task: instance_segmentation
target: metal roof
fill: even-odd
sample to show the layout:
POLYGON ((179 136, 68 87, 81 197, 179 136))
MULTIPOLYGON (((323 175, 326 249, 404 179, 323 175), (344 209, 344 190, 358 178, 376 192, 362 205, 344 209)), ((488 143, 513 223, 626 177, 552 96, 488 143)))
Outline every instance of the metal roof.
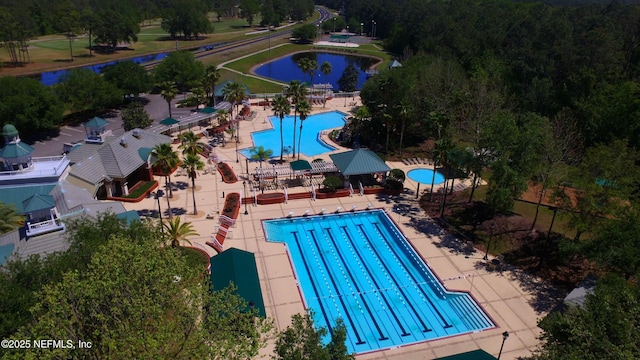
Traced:
POLYGON ((159 122, 160 124, 168 126, 173 125, 179 123, 179 121, 171 117, 167 117, 159 122))
POLYGON ((30 146, 22 142, 18 142, 16 143, 7 143, 4 147, 0 149, 0 158, 9 159, 21 157, 30 155, 35 149, 30 146))
POLYGON ((254 254, 246 251, 234 248, 230 248, 211 258, 211 281, 214 290, 221 290, 229 286, 232 281, 237 288, 237 294, 243 298, 248 304, 252 304, 257 309, 260 316, 266 317, 266 315, 254 254))
POLYGON ((97 184, 105 178, 125 178, 135 171, 147 161, 142 159, 142 154, 159 144, 171 142, 171 138, 165 135, 150 132, 138 129, 134 129, 119 137, 108 137, 102 145, 95 147, 91 146, 87 146, 88 149, 83 149, 85 146, 80 147, 77 151, 82 151, 76 156, 72 155, 75 151, 69 154, 74 160, 84 158, 76 163, 71 167, 70 174, 89 183, 97 184), (133 135, 136 130, 139 135, 137 137, 133 135))
POLYGON ((50 209, 55 207, 55 201, 51 195, 45 195, 36 193, 23 201, 23 211, 26 213, 33 212, 39 210, 50 209))
POLYGON ((391 169, 388 165, 373 152, 367 149, 360 148, 355 150, 329 155, 335 165, 344 176, 367 174, 390 171, 391 169))
POLYGON ((84 124, 85 127, 92 128, 100 128, 105 126, 109 123, 107 121, 102 118, 98 117, 95 117, 85 123, 84 124))
POLYGON ((435 359, 437 360, 496 360, 496 358, 490 354, 480 349, 481 350, 476 350, 445 357, 435 359))
POLYGON ((48 185, 13 186, 0 188, 0 201, 6 204, 12 204, 16 209, 18 213, 23 214, 27 211, 24 210, 24 202, 28 199, 37 194, 42 195, 49 195, 52 190, 55 186, 55 184, 50 184, 48 185))
POLYGON ((311 170, 312 168, 311 164, 308 161, 304 160, 298 160, 290 163, 291 169, 294 171, 296 171, 311 170))

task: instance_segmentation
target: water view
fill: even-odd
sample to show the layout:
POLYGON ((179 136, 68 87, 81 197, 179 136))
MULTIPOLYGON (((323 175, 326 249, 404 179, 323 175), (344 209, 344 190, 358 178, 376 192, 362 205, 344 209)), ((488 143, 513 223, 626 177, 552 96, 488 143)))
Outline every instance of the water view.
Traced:
POLYGON ((353 63, 359 73, 357 89, 361 89, 367 78, 366 71, 378 61, 373 58, 330 53, 312 52, 304 52, 287 56, 261 65, 254 70, 255 74, 283 82, 287 83, 292 80, 300 80, 309 83, 310 79, 309 74, 304 73, 297 65, 297 61, 302 58, 310 58, 316 60, 319 66, 326 61, 332 64, 332 72, 327 75, 318 70, 313 76, 313 83, 332 83, 334 91, 339 91, 338 81, 349 63, 353 63))

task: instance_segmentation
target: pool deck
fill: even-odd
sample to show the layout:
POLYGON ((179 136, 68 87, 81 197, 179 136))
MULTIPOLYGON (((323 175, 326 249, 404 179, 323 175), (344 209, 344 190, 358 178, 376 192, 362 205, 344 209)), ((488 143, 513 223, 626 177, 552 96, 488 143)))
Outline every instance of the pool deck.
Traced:
MULTIPOLYGON (((384 208, 448 289, 469 291, 498 325, 494 329, 360 355, 356 359, 432 359, 478 349, 482 349, 497 356, 502 342, 502 333, 507 330, 511 336, 505 341, 501 359, 515 359, 522 356, 530 356, 538 344, 539 330, 536 321, 546 315, 548 301, 546 285, 540 280, 506 267, 502 273, 488 271, 482 258, 484 254, 477 251, 469 255, 464 253, 464 244, 445 233, 419 209, 415 199, 417 183, 407 178, 404 192, 401 196, 370 195, 318 200, 292 200, 285 204, 247 206, 248 215, 244 215, 245 205, 240 210, 236 227, 231 228, 233 235, 224 241, 224 249, 234 247, 255 253, 267 316, 273 319, 276 327, 283 330, 289 324, 291 316, 304 310, 284 243, 266 243, 261 220, 285 217, 292 211, 294 216, 301 216, 308 210, 315 215, 323 209, 333 213, 339 205, 343 211, 350 211, 354 205, 362 211, 369 203, 375 208, 384 208)), ((229 142, 225 148, 216 148, 217 155, 231 166, 241 180, 234 184, 223 183, 219 174, 201 174, 196 180, 196 200, 199 213, 194 216, 189 178, 175 174, 171 179, 178 187, 171 202, 174 213, 183 213, 183 221, 191 221, 199 235, 191 238, 192 244, 214 256, 216 251, 206 245, 218 222, 218 215, 208 220, 205 215, 222 209, 225 194, 244 191, 242 181, 246 173, 244 157, 236 164, 235 143, 229 142)), ((262 121, 273 112, 254 106, 258 114, 253 121, 241 121, 239 149, 251 146, 249 133, 270 128, 270 123, 262 121)), ((125 203, 126 210, 136 210, 141 213, 157 211, 158 204, 152 197, 137 203, 125 203)), ((314 112, 338 110, 348 112, 352 106, 345 106, 345 99, 333 99, 325 107, 314 105, 314 112)), ((405 171, 426 165, 405 165, 401 162, 387 162, 391 168, 399 168, 405 171)), ((273 344, 269 344, 262 352, 264 359, 273 352, 273 344)), ((166 215, 166 199, 159 202, 166 215)), ((359 102, 357 98, 347 100, 347 104, 359 102)), ((318 156, 329 160, 328 153, 324 155, 318 156)), ((257 164, 249 164, 251 172, 257 164)), ((297 192, 293 187, 289 192, 297 192)))

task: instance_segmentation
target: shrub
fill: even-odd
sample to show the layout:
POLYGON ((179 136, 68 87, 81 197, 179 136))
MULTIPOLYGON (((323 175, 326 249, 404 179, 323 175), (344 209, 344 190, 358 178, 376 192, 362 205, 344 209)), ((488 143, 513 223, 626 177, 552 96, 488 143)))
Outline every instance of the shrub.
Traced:
POLYGON ((396 168, 397 169, 392 169, 389 174, 388 179, 390 179, 401 182, 402 183, 406 180, 406 176, 404 171, 396 168))
POLYGON ((141 183, 137 186, 136 186, 130 191, 128 195, 122 197, 126 198, 129 198, 136 199, 140 197, 145 193, 153 186, 158 182, 154 180, 155 181, 146 181, 148 182, 141 183))
POLYGON ((397 180, 392 178, 388 178, 386 182, 384 187, 387 189, 392 189, 394 190, 403 189, 403 182, 397 180))
POLYGON ((327 176, 323 182, 324 187, 330 191, 334 191, 339 188, 342 188, 342 181, 336 176, 327 176))

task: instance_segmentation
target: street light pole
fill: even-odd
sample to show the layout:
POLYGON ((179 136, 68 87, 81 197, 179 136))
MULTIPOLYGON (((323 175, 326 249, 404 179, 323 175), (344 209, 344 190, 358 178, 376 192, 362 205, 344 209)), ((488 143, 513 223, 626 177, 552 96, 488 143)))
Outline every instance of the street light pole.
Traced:
POLYGON ((486 249, 485 254, 483 258, 484 261, 488 260, 488 255, 489 249, 493 240, 493 238, 495 230, 495 223, 491 223, 490 228, 490 233, 489 240, 486 246, 486 249))
POLYGON ((504 331, 502 335, 503 339, 502 340, 502 344, 498 355, 497 360, 500 360, 503 349, 505 342, 509 336, 509 335, 508 331, 504 331))
POLYGON ((158 206, 158 214, 160 222, 160 225, 162 233, 163 239, 164 237, 164 229, 162 221, 161 206, 160 201, 160 197, 162 197, 164 193, 163 192, 162 190, 157 190, 156 192, 152 192, 152 194, 154 198, 157 202, 158 206))
MULTIPOLYGON (((246 199, 245 199, 243 199, 245 207, 245 210, 244 215, 248 215, 248 212, 246 199)), ((246 181, 243 181, 244 192, 245 198, 246 198, 247 191, 246 190, 246 181)))

